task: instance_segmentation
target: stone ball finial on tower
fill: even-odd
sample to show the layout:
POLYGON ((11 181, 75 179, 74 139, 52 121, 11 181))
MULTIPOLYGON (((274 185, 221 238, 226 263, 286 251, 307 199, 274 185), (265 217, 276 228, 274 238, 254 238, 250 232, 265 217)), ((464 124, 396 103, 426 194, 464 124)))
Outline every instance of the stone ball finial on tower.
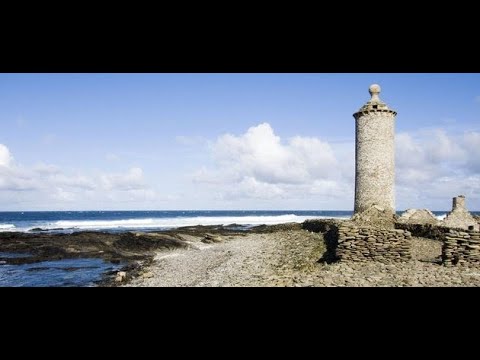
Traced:
POLYGON ((369 92, 371 96, 371 102, 380 102, 380 100, 379 95, 381 91, 381 87, 377 84, 372 84, 369 88, 369 92))
POLYGON ((369 91, 371 95, 374 93, 380 94, 379 93, 381 92, 381 88, 380 85, 376 84, 372 84, 369 88, 369 91))
POLYGON ((390 110, 386 103, 381 100, 379 96, 381 89, 380 85, 376 84, 372 84, 369 88, 369 92, 371 96, 371 99, 358 110, 354 115, 355 119, 366 112, 379 112, 377 111, 389 112, 396 115, 396 111, 390 110))

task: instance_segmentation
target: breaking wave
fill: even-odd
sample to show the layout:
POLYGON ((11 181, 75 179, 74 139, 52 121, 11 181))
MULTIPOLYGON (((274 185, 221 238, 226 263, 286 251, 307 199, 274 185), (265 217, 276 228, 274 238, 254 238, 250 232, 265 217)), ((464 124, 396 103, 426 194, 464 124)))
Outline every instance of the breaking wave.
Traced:
POLYGON ((41 229, 50 230, 63 228, 64 229, 94 230, 109 229, 151 229, 174 228, 186 226, 207 225, 227 225, 231 224, 246 225, 270 225, 291 222, 302 222, 308 219, 317 218, 322 218, 318 216, 300 216, 292 214, 268 216, 234 216, 212 217, 203 217, 163 218, 130 219, 120 220, 65 220, 57 221, 43 225, 41 229))
POLYGON ((5 231, 12 230, 16 229, 15 225, 13 224, 0 224, 0 231, 5 231))
POLYGON ((445 212, 445 214, 439 215, 436 216, 437 219, 441 221, 445 219, 447 215, 445 212))

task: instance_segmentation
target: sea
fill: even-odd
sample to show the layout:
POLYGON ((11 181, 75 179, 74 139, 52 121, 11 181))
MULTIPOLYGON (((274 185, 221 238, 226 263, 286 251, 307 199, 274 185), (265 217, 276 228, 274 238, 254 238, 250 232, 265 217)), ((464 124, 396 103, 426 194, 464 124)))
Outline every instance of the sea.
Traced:
MULTIPOLYGON (((308 219, 323 218, 350 218, 353 211, 343 211, 321 210, 316 211, 286 210, 277 211, 251 210, 219 211, 215 210, 191 211, 48 211, 0 212, 0 232, 28 232, 71 233, 81 231, 104 231, 108 232, 131 231, 161 231, 185 226, 206 225, 230 225, 235 224, 246 228, 264 224, 269 225, 292 222, 302 222, 308 219)), ((64 287, 69 286, 82 287, 95 286, 105 272, 117 270, 121 265, 109 263, 99 259, 68 259, 29 264, 17 265, 8 264, 8 258, 15 257, 28 256, 28 254, 21 254, 0 252, 0 287, 64 287)), ((447 211, 433 211, 440 220, 445 217, 447 211)))
POLYGON ((290 222, 302 222, 307 219, 318 218, 347 218, 352 215, 352 211, 294 211, 290 210, 276 211, 213 211, 204 210, 202 211, 56 211, 34 212, 0 212, 0 231, 7 232, 35 232, 40 231, 69 233, 77 231, 90 231, 95 230, 115 232, 132 230, 137 231, 160 231, 184 226, 207 225, 226 225, 235 224, 247 226, 252 226, 265 224, 269 225, 290 222))

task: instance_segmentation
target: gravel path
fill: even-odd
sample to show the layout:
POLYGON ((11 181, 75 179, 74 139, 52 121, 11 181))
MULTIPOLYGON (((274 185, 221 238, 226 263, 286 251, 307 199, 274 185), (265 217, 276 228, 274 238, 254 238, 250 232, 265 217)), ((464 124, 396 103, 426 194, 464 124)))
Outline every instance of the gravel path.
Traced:
POLYGON ((388 265, 376 262, 362 263, 344 263, 326 264, 318 262, 325 250, 322 235, 302 230, 285 230, 271 233, 248 233, 244 236, 221 237, 218 242, 207 244, 200 242, 201 238, 190 236, 184 239, 189 242, 190 248, 159 252, 151 265, 144 270, 143 274, 124 286, 160 286, 164 287, 179 286, 480 286, 480 268, 455 267, 449 268, 441 266, 436 262, 441 254, 441 242, 420 238, 413 238, 413 260, 407 263, 388 265))

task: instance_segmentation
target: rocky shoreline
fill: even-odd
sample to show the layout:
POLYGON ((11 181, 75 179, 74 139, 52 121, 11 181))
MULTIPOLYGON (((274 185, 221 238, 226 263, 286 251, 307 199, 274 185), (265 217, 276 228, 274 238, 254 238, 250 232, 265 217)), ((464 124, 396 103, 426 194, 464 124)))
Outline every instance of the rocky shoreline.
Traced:
POLYGON ((103 278, 96 284, 100 286, 116 286, 120 283, 128 281, 139 274, 142 268, 151 263, 157 252, 191 247, 189 236, 202 238, 205 242, 209 242, 207 234, 225 234, 242 236, 242 231, 235 230, 239 227, 234 224, 229 226, 196 226, 180 228, 174 230, 158 232, 116 232, 86 231, 70 233, 50 233, 40 232, 34 233, 12 232, 0 232, 0 264, 18 265, 68 259, 98 258, 113 264, 121 264, 120 270, 104 274, 103 278), (15 256, 6 256, 9 254, 15 254, 15 256))
POLYGON ((276 286, 480 286, 480 268, 464 266, 446 267, 441 264, 442 241, 413 236, 410 261, 390 264, 372 261, 364 262, 328 262, 327 242, 322 233, 331 225, 327 220, 316 223, 296 223, 257 227, 242 230, 234 226, 195 226, 160 232, 126 232, 122 233, 84 232, 69 234, 50 234, 0 233, 0 252, 28 253, 30 257, 1 259, 12 264, 71 258, 93 257, 123 265, 119 270, 105 274, 98 286, 276 286))
POLYGON ((406 262, 387 264, 373 261, 365 262, 338 262, 330 263, 322 259, 327 250, 322 234, 294 228, 258 233, 250 232, 241 237, 229 237, 206 248, 201 246, 195 249, 179 249, 158 253, 150 264, 142 269, 137 276, 124 286, 134 286, 191 287, 195 286, 210 287, 258 287, 400 287, 425 287, 480 286, 480 268, 470 267, 446 267, 441 264, 441 241, 422 238, 412 238, 412 259, 406 262))

